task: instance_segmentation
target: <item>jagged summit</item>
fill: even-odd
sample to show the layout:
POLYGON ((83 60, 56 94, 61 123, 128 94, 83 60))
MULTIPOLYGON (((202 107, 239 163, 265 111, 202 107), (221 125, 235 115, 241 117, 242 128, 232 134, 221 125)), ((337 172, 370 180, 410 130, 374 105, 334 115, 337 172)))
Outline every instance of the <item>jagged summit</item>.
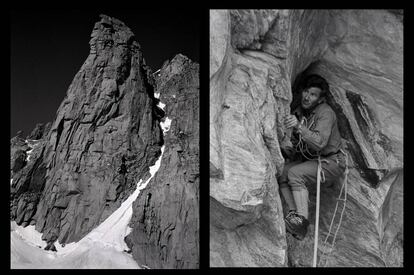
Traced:
POLYGON ((171 63, 182 62, 184 62, 188 60, 191 61, 191 59, 184 55, 180 53, 176 55, 175 55, 173 59, 172 58, 171 63))
POLYGON ((101 20, 95 23, 95 25, 91 34, 91 39, 89 43, 91 48, 91 54, 98 53, 102 50, 110 50, 114 46, 120 45, 124 45, 133 49, 140 50, 140 45, 135 39, 133 32, 121 21, 115 18, 106 15, 100 14, 101 20))
MULTIPOLYGON (((153 115, 156 104, 153 99, 153 81, 148 76, 150 70, 146 65, 138 43, 130 29, 117 19, 102 14, 100 21, 96 23, 91 35, 90 45, 91 52, 69 87, 66 95, 57 112, 56 117, 47 133, 35 130, 33 136, 42 137, 35 155, 30 156, 30 161, 12 166, 17 170, 13 175, 11 217, 20 225, 36 224, 36 230, 43 232, 43 238, 49 243, 58 240, 61 244, 79 240, 107 217, 131 194, 139 180, 148 177, 149 166, 153 165, 160 152, 162 141, 162 135, 157 116, 153 115)), ((20 160, 25 155, 16 150, 19 156, 14 158, 20 160)))
POLYGON ((118 19, 107 15, 105 14, 100 14, 101 21, 97 23, 103 23, 110 24, 116 26, 118 26, 124 28, 129 29, 125 24, 125 23, 118 19))
POLYGON ((188 68, 193 67, 198 71, 199 64, 193 61, 190 58, 180 53, 176 55, 170 60, 166 60, 163 64, 161 68, 155 76, 157 85, 157 90, 161 90, 163 85, 168 83, 168 80, 172 78, 176 75, 183 74, 181 73, 185 72, 188 68))
POLYGON ((195 62, 191 60, 191 59, 184 55, 180 53, 176 55, 170 60, 166 60, 163 64, 161 68, 161 70, 165 69, 165 67, 172 66, 174 66, 179 67, 184 65, 185 64, 191 63, 195 62))

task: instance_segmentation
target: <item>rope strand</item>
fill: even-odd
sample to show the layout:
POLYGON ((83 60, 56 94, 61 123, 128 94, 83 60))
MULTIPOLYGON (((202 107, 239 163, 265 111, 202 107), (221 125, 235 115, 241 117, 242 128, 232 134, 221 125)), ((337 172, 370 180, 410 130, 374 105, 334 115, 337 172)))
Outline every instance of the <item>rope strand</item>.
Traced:
MULTIPOLYGON (((317 265, 316 264, 318 242, 318 238, 319 212, 319 194, 320 182, 325 182, 325 176, 324 172, 322 168, 322 162, 320 158, 320 151, 316 155, 311 153, 307 144, 303 140, 302 136, 299 133, 299 140, 295 147, 296 152, 300 152, 302 156, 309 160, 318 160, 317 181, 317 210, 315 222, 314 256, 313 261, 313 266, 315 267, 321 263, 322 259, 325 259, 325 267, 327 264, 329 256, 330 257, 334 247, 338 231, 342 222, 344 211, 345 213, 347 198, 347 185, 349 169, 348 168, 348 154, 341 149, 340 151, 345 155, 345 173, 344 180, 342 184, 339 196, 338 196, 333 216, 329 227, 329 231, 324 241, 323 246, 324 248, 320 257, 317 265), (326 254, 326 249, 329 245, 327 245, 329 236, 332 234, 333 224, 337 213, 338 207, 340 201, 343 201, 343 207, 341 211, 339 221, 329 248, 329 252, 326 254), (344 192, 344 198, 342 199, 341 197, 344 192), (307 154, 312 157, 310 158, 306 155, 307 154), (325 254, 327 258, 324 258, 325 254)), ((311 122, 309 126, 307 126, 308 122, 304 116, 303 118, 303 122, 307 128, 311 127, 314 121, 311 122)))
MULTIPOLYGON (((325 261, 325 265, 323 266, 326 266, 328 261, 327 259, 331 256, 336 239, 340 226, 342 222, 344 211, 345 213, 347 198, 347 186, 349 169, 348 166, 348 154, 346 153, 341 149, 341 151, 345 156, 345 165, 346 163, 344 180, 341 187, 340 193, 337 200, 334 213, 331 221, 329 231, 325 239, 323 244, 325 248, 328 246, 327 242, 329 237, 331 234, 333 223, 335 219, 337 212, 338 206, 340 201, 343 201, 343 207, 341 211, 339 222, 334 234, 332 242, 330 245, 329 253, 326 256, 325 261), (342 193, 344 190, 344 197, 345 198, 341 199, 342 193)), ((320 264, 325 254, 326 249, 323 248, 323 252, 319 260, 318 266, 320 264)))

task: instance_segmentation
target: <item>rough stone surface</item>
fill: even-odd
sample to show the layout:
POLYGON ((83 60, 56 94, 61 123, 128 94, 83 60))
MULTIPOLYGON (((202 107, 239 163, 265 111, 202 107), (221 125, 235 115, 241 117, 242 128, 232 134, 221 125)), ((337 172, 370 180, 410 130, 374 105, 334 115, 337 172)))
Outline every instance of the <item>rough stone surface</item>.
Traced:
POLYGON ((210 35, 210 45, 215 45, 215 47, 210 49, 210 77, 217 71, 224 59, 228 45, 229 38, 230 32, 229 30, 230 26, 229 13, 225 10, 217 10, 212 12, 210 16, 210 31, 216 35, 210 35))
POLYGON ((16 221, 19 225, 25 226, 34 223, 32 218, 33 218, 43 190, 45 181, 46 169, 43 160, 43 154, 45 146, 45 142, 41 140, 39 141, 25 140, 17 136, 12 139, 11 146, 11 158, 12 164, 11 179, 11 219, 16 221))
POLYGON ((380 235, 380 246, 382 254, 386 266, 399 266, 403 261, 403 210, 403 170, 399 169, 390 175, 392 182, 388 193, 381 208, 378 220, 380 235))
POLYGON ((12 175, 22 169, 26 164, 26 151, 28 147, 23 138, 17 136, 13 138, 12 138, 10 143, 11 149, 10 153, 11 157, 10 163, 11 171, 11 175, 12 175))
MULTIPOLYGON (((403 261, 402 252, 402 178, 400 170, 403 166, 402 150, 403 104, 402 64, 403 58, 403 36, 402 13, 383 10, 211 10, 211 18, 215 18, 210 39, 211 63, 213 67, 210 74, 210 266, 310 266, 312 262, 315 207, 315 186, 310 186, 310 226, 307 237, 300 243, 286 233, 283 220, 283 201, 279 198, 276 176, 285 165, 279 148, 288 132, 282 126, 281 117, 298 105, 297 95, 302 77, 313 72, 319 74, 329 81, 331 91, 328 101, 337 114, 340 130, 350 158, 350 170, 348 188, 348 202, 341 227, 331 257, 322 259, 321 264, 329 266, 401 266, 403 261)), ((339 181, 331 186, 322 186, 319 248, 321 253, 340 188, 339 181)))
POLYGON ((126 238, 126 242, 132 250, 132 255, 137 261, 151 268, 199 268, 199 132, 199 65, 180 54, 169 61, 165 62, 156 78, 156 93, 160 93, 160 101, 165 104, 165 118, 171 119, 170 129, 164 137, 165 149, 158 172, 139 195, 133 206, 133 215, 130 224, 133 230, 126 238))
POLYGON ((283 134, 282 129, 277 129, 278 122, 289 109, 290 89, 288 82, 277 82, 287 73, 283 69, 283 63, 266 53, 251 50, 240 53, 228 46, 226 54, 220 68, 211 78, 210 85, 210 228, 210 255, 212 265, 251 266, 276 266, 285 263, 286 242, 283 233, 283 216, 280 198, 275 184, 277 171, 281 170, 284 161, 280 153, 278 136, 283 134), (267 251, 267 257, 259 257, 263 253, 258 250, 267 251))
POLYGON ((43 123, 38 123, 33 130, 29 136, 27 136, 27 139, 35 140, 39 140, 40 139, 49 133, 51 127, 51 123, 49 122, 45 124, 43 123))
MULTIPOLYGON (((162 142, 162 133, 157 115, 156 101, 153 95, 153 82, 150 69, 146 65, 139 45, 130 29, 117 19, 101 15, 101 20, 95 24, 90 41, 90 53, 80 70, 74 78, 51 126, 38 125, 29 137, 40 140, 29 140, 25 150, 12 145, 12 167, 15 171, 11 188, 11 216, 19 225, 35 224, 37 230, 43 233, 43 239, 50 243, 58 240, 62 244, 79 240, 111 214, 134 190, 138 181, 149 176, 148 167, 154 164, 159 155, 162 142), (29 160, 24 165, 21 161, 23 153, 28 154, 31 149, 29 160)), ((21 139, 15 142, 22 145, 21 139)))

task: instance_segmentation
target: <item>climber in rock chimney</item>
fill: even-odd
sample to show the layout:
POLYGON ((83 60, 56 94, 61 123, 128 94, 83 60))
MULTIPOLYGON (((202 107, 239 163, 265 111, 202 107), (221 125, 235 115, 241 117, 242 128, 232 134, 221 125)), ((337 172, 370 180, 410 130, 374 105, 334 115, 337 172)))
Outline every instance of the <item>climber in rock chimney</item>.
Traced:
POLYGON ((280 191, 287 204, 289 209, 285 219, 286 229, 297 239, 302 240, 306 235, 309 223, 308 218, 308 191, 307 187, 312 183, 316 183, 317 178, 318 160, 319 155, 321 159, 322 169, 325 178, 324 183, 332 182, 341 177, 345 169, 345 157, 340 151, 342 146, 341 137, 339 132, 335 113, 332 109, 326 102, 326 96, 329 90, 329 86, 326 80, 318 75, 310 75, 305 79, 301 96, 301 103, 299 107, 285 117, 284 122, 286 129, 291 130, 291 135, 288 135, 286 145, 281 147, 284 156, 286 160, 285 167, 279 179, 280 191))

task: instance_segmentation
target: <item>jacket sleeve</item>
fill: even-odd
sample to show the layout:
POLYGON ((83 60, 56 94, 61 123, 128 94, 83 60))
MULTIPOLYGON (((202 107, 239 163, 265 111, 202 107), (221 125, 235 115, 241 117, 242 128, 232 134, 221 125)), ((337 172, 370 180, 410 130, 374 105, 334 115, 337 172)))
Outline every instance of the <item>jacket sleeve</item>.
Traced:
POLYGON ((333 112, 329 110, 325 110, 318 115, 315 119, 315 127, 311 130, 307 128, 303 125, 298 130, 302 136, 303 140, 311 149, 316 151, 320 151, 327 145, 329 138, 331 134, 332 127, 335 121, 335 116, 333 112))

